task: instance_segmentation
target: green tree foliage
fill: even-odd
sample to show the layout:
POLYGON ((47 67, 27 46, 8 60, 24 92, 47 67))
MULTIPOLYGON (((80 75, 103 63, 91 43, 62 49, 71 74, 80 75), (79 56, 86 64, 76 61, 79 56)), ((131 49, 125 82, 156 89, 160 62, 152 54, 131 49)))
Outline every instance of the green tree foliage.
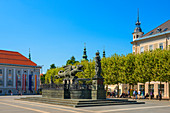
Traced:
POLYGON ((65 70, 61 67, 57 67, 55 68, 49 69, 46 74, 45 79, 45 83, 48 84, 51 82, 51 75, 54 82, 55 83, 57 84, 62 82, 62 81, 61 77, 60 79, 55 79, 55 77, 53 76, 57 75, 60 70, 65 70))
POLYGON ((56 68, 55 64, 51 64, 50 67, 50 69, 55 69, 56 68))
POLYGON ((41 84, 44 84, 45 82, 45 75, 47 74, 43 74, 40 76, 41 84))
MULTIPOLYGON (((170 50, 162 50, 158 49, 153 51, 152 52, 148 51, 141 54, 131 54, 131 53, 125 56, 126 55, 119 55, 115 54, 110 57, 104 58, 101 59, 102 74, 101 72, 101 74, 105 79, 104 83, 107 85, 111 84, 128 83, 132 85, 136 84, 139 82, 144 83, 154 81, 169 82, 170 80, 170 50)), ((74 56, 72 56, 70 60, 67 61, 67 65, 73 65, 75 66, 80 64, 83 65, 83 72, 80 72, 75 75, 79 77, 80 78, 93 78, 95 74, 95 61, 93 60, 80 62, 76 61, 75 60, 74 56)), ((51 76, 57 75, 58 71, 60 70, 64 70, 63 68, 59 67, 56 68, 48 70, 45 77, 45 81, 46 83, 50 83, 51 76)), ((54 83, 59 83, 63 81, 60 79, 56 79, 54 83)))
POLYGON ((67 60, 66 65, 73 65, 79 62, 77 61, 76 61, 74 56, 73 56, 69 59, 71 60, 67 60))

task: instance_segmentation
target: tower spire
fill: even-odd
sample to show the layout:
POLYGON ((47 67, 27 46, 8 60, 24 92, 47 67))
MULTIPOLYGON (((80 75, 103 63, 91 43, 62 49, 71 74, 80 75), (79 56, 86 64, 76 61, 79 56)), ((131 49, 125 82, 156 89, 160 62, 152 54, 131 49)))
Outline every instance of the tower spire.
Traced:
POLYGON ((83 59, 80 61, 88 61, 86 51, 86 43, 84 43, 84 48, 83 55, 83 59))
POLYGON ((140 26, 141 22, 140 24, 139 17, 139 9, 138 7, 137 14, 137 22, 135 24, 136 26, 133 33, 132 32, 133 36, 133 40, 137 40, 136 39, 141 37, 142 35, 143 37, 144 32, 142 32, 142 30, 140 26))
POLYGON ((103 58, 105 58, 105 48, 104 46, 103 53, 103 58))
POLYGON ((142 30, 140 26, 141 23, 139 21, 139 9, 138 7, 137 16, 137 21, 135 25, 136 25, 136 27, 134 31, 135 32, 142 32, 142 30))
POLYGON ((139 24, 139 9, 138 7, 137 17, 137 21, 139 24))
POLYGON ((29 47, 29 60, 31 60, 31 56, 30 49, 29 47))

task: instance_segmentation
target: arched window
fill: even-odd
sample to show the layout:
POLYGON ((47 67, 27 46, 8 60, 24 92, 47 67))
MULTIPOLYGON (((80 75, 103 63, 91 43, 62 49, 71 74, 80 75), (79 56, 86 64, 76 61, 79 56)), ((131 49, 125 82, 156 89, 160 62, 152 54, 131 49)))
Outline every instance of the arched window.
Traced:
POLYGON ((137 39, 139 37, 137 34, 137 39))

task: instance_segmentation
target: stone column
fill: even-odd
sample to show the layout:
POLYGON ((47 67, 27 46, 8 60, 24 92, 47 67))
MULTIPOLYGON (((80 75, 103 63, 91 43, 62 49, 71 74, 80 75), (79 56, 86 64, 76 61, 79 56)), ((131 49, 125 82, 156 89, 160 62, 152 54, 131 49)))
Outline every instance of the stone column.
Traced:
POLYGON ((28 74, 27 72, 28 76, 27 74, 27 89, 30 94, 29 87, 29 75, 30 69, 27 70, 28 74))
POLYGON ((4 69, 4 88, 6 88, 6 77, 7 79, 6 70, 6 66, 4 69))
POLYGON ((22 84, 23 80, 23 77, 24 71, 25 70, 21 69, 21 89, 20 89, 22 93, 22 89, 23 85, 22 86, 23 82, 22 84))
POLYGON ((104 78, 100 75, 101 73, 101 64, 100 59, 99 52, 96 53, 95 62, 95 72, 96 74, 93 79, 92 84, 92 97, 91 95, 92 99, 96 100, 99 99, 106 99, 106 90, 105 92, 103 81, 104 83, 104 78))
POLYGON ((145 84, 145 96, 148 92, 149 95, 149 91, 148 88, 149 90, 148 84, 149 86, 148 82, 146 83, 145 84))
POLYGON ((156 98, 157 95, 159 95, 158 88, 158 83, 156 83, 158 82, 154 83, 154 97, 156 98))

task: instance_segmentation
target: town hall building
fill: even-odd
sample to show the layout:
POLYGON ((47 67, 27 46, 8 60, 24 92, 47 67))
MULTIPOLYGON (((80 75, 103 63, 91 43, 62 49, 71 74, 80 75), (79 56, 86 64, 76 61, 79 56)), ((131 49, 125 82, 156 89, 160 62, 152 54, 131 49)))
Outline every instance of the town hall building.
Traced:
POLYGON ((0 50, 0 95, 17 94, 36 94, 39 89, 40 81, 40 72, 41 66, 39 66, 35 63, 18 52, 2 50, 0 50))

